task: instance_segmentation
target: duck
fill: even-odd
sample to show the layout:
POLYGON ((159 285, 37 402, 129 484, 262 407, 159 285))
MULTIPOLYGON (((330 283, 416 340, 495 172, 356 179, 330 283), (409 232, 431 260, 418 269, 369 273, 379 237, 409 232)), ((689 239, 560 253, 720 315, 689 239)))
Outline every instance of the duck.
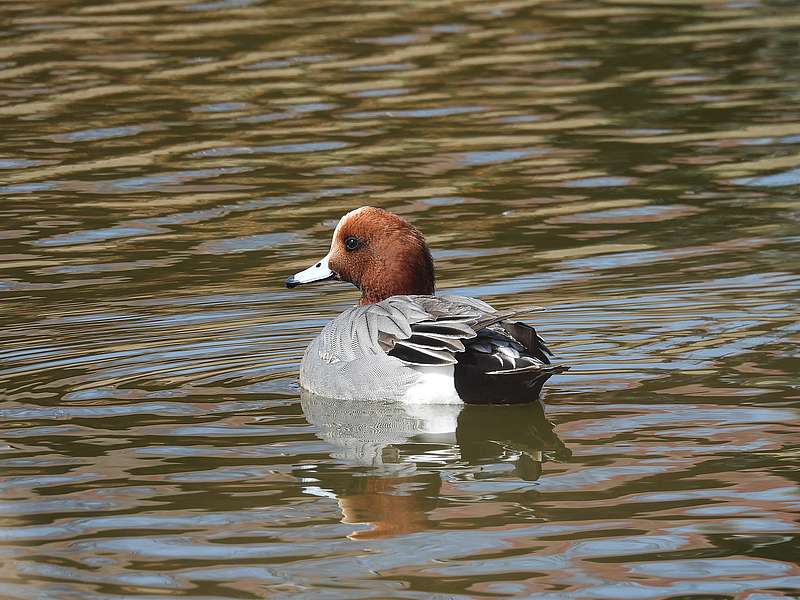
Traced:
POLYGON ((568 370, 567 366, 550 362, 553 354, 533 327, 515 318, 544 308, 527 306, 499 311, 480 299, 455 295, 436 295, 433 257, 422 233, 403 217, 378 207, 365 206, 348 212, 337 222, 328 254, 311 266, 287 278, 287 288, 323 281, 348 281, 361 291, 359 302, 328 322, 306 349, 300 365, 299 384, 307 392, 330 399, 358 399, 423 404, 520 404, 539 401, 544 383, 553 375, 568 370))

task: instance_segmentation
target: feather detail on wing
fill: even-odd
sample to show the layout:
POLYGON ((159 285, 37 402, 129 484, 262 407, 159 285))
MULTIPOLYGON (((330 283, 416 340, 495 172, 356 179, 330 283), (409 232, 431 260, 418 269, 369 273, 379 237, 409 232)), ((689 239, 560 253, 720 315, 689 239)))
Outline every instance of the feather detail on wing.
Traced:
MULTIPOLYGON (((497 311, 482 301, 470 298, 451 296, 434 297, 430 296, 407 296, 391 298, 384 302, 408 302, 427 317, 410 324, 411 335, 406 337, 395 337, 393 346, 386 353, 410 365, 421 365, 430 366, 456 364, 459 360, 456 355, 469 350, 474 340, 484 330, 512 316, 525 312, 542 309, 538 307, 527 307, 513 310, 497 311)), ((498 329, 496 335, 504 339, 510 339, 511 334, 498 329)), ((520 350, 524 350, 524 345, 518 345, 520 350)))
POLYGON ((457 364, 457 356, 465 352, 486 352, 497 357, 497 372, 529 367, 531 363, 515 361, 519 354, 527 351, 536 362, 549 363, 546 355, 549 351, 532 328, 521 323, 509 322, 505 320, 521 313, 543 310, 539 307, 524 307, 519 309, 498 311, 482 301, 471 298, 455 296, 393 296, 379 303, 353 307, 328 324, 323 331, 323 346, 330 355, 344 361, 352 360, 358 357, 383 353, 398 359, 407 365, 426 366, 443 366, 457 364), (511 354, 504 358, 504 352, 511 354))

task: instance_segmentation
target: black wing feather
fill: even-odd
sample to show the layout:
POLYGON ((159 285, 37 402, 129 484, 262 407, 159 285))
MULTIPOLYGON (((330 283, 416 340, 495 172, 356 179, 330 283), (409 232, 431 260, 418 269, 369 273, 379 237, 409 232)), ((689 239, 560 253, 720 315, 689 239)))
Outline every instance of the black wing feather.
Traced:
POLYGON ((530 354, 546 364, 551 364, 549 357, 554 355, 546 345, 543 339, 539 336, 534 328, 522 322, 503 322, 502 327, 510 336, 521 344, 530 354))

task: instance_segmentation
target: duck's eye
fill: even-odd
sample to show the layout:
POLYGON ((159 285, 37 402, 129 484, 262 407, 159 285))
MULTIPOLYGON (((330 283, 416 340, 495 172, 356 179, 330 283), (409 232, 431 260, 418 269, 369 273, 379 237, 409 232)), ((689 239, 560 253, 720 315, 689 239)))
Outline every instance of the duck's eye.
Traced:
POLYGON ((348 236, 344 242, 346 250, 351 251, 358 249, 362 245, 362 241, 358 237, 352 236, 348 236))

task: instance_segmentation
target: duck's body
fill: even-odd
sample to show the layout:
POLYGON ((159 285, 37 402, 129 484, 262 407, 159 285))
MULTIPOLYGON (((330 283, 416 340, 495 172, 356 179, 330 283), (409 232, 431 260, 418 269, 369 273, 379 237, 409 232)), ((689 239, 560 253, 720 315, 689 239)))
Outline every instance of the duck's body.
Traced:
POLYGON ((330 253, 319 263, 287 280, 287 286, 333 278, 354 281, 362 290, 362 302, 330 321, 306 349, 300 369, 300 385, 310 392, 331 398, 356 398, 425 403, 515 404, 536 401, 547 378, 568 368, 549 364, 551 353, 532 327, 507 319, 534 308, 498 311, 482 301, 464 296, 433 296, 433 265, 421 234, 402 218, 368 206, 343 217, 336 229, 330 253), (394 262, 400 270, 385 271, 394 262))
POLYGON ((306 350, 300 370, 300 383, 303 388, 325 397, 394 400, 412 403, 499 403, 506 404, 528 402, 538 397, 541 387, 548 377, 565 368, 550 365, 547 347, 531 327, 518 322, 510 322, 505 320, 521 311, 498 312, 484 302, 463 296, 396 295, 377 303, 352 307, 330 322, 306 350))

